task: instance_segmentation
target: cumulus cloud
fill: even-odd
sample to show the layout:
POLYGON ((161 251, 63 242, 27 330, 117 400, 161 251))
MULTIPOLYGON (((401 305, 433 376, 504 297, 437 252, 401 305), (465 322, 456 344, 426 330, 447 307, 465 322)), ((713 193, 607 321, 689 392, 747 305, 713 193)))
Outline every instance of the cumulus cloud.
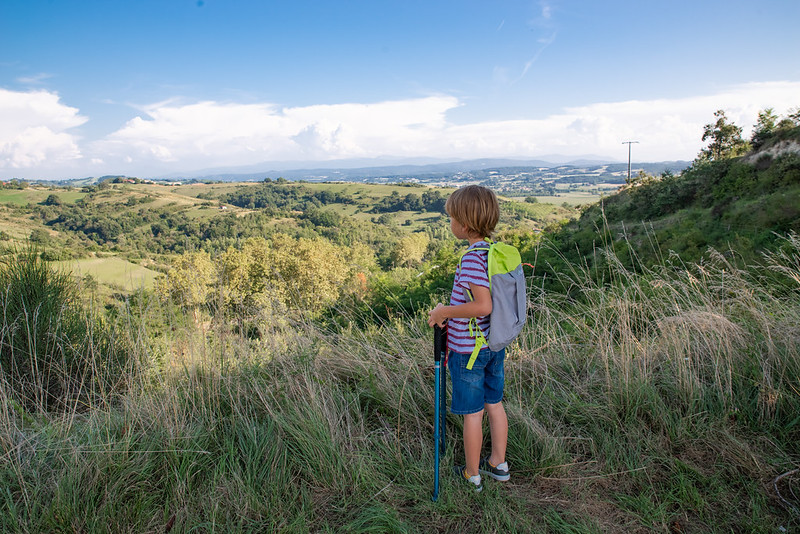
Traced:
POLYGON ((426 152, 430 142, 447 128, 445 112, 459 105, 458 99, 450 96, 434 96, 426 98, 365 104, 346 104, 280 108, 271 104, 223 104, 209 101, 185 105, 170 103, 153 105, 143 109, 143 115, 130 120, 124 127, 92 145, 92 150, 108 161, 128 157, 134 162, 181 163, 183 169, 231 165, 244 165, 273 160, 324 160, 337 158, 366 157, 389 154, 409 155, 416 152, 426 152))
POLYGON ((396 157, 476 158, 481 157, 534 158, 554 154, 572 157, 595 155, 625 160, 628 153, 624 141, 639 141, 633 148, 634 161, 692 160, 700 150, 703 125, 714 120, 713 113, 719 108, 749 136, 759 110, 772 106, 779 115, 799 104, 800 82, 774 82, 740 85, 712 94, 685 98, 607 102, 564 108, 542 118, 456 123, 447 114, 466 103, 451 95, 381 102, 283 107, 270 103, 243 104, 206 101, 191 103, 167 101, 141 107, 139 115, 103 139, 83 143, 67 130, 87 121, 74 108, 63 105, 56 94, 44 92, 24 93, 0 92, 0 173, 21 176, 26 167, 33 178, 43 169, 75 169, 71 176, 122 173, 139 176, 259 164, 291 160, 311 163, 345 158, 396 157))
POLYGON ((13 170, 33 167, 45 164, 54 165, 80 158, 79 138, 67 131, 85 123, 88 119, 79 115, 79 110, 62 104, 58 94, 46 91, 19 92, 0 89, 0 165, 0 169, 14 174, 13 170))
POLYGON ((758 110, 773 106, 778 114, 783 114, 798 103, 796 95, 800 94, 800 82, 775 82, 742 85, 716 94, 678 99, 667 99, 598 103, 566 109, 542 119, 528 120, 487 122, 448 127, 446 137, 453 151, 470 151, 474 154, 515 157, 532 157, 554 153, 570 156, 594 154, 625 159, 628 149, 622 146, 622 141, 633 140, 639 141, 634 150, 635 158, 645 161, 693 159, 704 145, 701 139, 703 125, 714 121, 713 112, 723 108, 730 120, 743 127, 745 137, 749 136, 752 125, 756 122, 758 110))

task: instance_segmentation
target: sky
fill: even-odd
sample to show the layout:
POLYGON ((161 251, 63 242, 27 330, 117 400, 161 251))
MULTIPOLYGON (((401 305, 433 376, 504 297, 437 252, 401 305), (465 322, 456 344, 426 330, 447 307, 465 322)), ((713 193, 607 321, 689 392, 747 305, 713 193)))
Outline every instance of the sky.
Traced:
POLYGON ((306 168, 360 163, 493 158, 532 159, 598 157, 627 162, 630 140, 633 161, 693 160, 703 146, 702 128, 719 108, 748 136, 760 110, 772 107, 779 116, 800 105, 800 3, 796 0, 637 0, 401 0, 1 0, 0 5, 0 179, 64 179, 109 175, 153 177, 212 170, 306 168))

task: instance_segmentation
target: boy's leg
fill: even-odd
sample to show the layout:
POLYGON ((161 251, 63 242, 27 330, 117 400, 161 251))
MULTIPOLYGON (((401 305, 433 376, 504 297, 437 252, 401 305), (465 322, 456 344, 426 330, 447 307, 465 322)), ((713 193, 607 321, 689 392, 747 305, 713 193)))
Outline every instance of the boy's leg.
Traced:
POLYGON ((482 444, 482 422, 484 410, 479 412, 465 415, 464 420, 463 434, 467 476, 479 475, 479 467, 482 444))
POLYGON ((492 452, 489 458, 489 461, 494 467, 506 461, 505 459, 508 437, 508 420, 502 402, 494 404, 485 404, 485 410, 488 415, 490 430, 492 452))

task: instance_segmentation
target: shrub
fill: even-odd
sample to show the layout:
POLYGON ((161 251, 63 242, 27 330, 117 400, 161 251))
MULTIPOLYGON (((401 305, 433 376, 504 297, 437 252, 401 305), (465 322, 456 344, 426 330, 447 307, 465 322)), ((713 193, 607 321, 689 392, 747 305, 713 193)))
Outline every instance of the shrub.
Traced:
POLYGON ((121 383, 128 352, 109 326, 84 308, 79 299, 78 289, 69 273, 58 271, 49 266, 37 249, 32 246, 20 252, 16 252, 0 266, 0 311, 2 318, 0 329, 0 377, 6 384, 8 393, 22 406, 29 410, 56 411, 68 408, 81 409, 98 400, 105 400, 121 383))

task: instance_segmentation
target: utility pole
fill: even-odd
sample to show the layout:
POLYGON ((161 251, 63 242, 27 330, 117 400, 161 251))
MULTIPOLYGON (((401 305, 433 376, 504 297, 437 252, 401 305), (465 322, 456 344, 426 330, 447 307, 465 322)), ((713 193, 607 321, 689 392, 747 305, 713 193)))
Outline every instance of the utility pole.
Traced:
POLYGON ((628 165, 627 184, 630 185, 631 183, 631 145, 635 143, 637 144, 640 142, 636 141, 625 141, 627 142, 622 142, 622 144, 628 144, 629 151, 628 152, 628 165))

